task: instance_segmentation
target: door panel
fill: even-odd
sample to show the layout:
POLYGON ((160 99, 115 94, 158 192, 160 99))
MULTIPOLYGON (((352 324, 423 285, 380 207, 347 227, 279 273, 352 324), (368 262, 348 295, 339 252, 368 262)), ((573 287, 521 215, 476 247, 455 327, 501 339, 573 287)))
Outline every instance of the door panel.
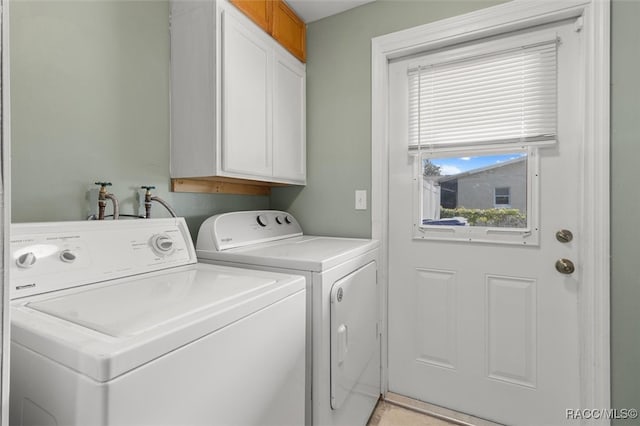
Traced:
MULTIPOLYGON (((422 186, 420 159, 407 150, 408 95, 406 75, 410 59, 396 61, 389 65, 390 97, 389 205, 389 294, 388 298, 389 362, 389 391, 505 424, 567 424, 566 409, 580 406, 578 301, 581 263, 580 208, 582 188, 580 163, 582 146, 579 117, 581 98, 580 36, 569 21, 544 28, 555 30, 560 40, 558 47, 558 141, 556 145, 532 150, 538 169, 534 176, 539 186, 539 196, 531 197, 539 214, 539 244, 529 245, 494 242, 417 238, 414 227, 423 200, 415 198, 416 184, 422 186), (571 259, 576 265, 576 272, 568 275, 559 273, 554 265, 559 258, 571 259), (574 240, 568 243, 559 242, 554 234, 563 228, 574 232, 574 240)), ((458 157, 471 158, 482 150, 456 152, 458 157)))
POLYGON ((222 167, 225 172, 240 174, 248 177, 252 175, 260 177, 272 175, 271 154, 271 130, 270 126, 271 102, 268 86, 271 80, 271 63, 272 59, 269 47, 264 40, 265 35, 257 33, 259 30, 246 27, 228 12, 223 12, 222 18, 223 34, 222 84, 223 92, 222 101, 224 105, 222 111, 222 167))
POLYGON ((306 183, 306 159, 305 142, 306 138, 305 121, 306 114, 305 103, 305 68, 294 59, 277 52, 275 56, 274 96, 273 137, 273 171, 274 177, 296 181, 302 183, 306 183))
POLYGON ((361 379, 364 370, 379 349, 377 328, 378 296, 376 273, 377 268, 374 261, 363 267, 335 283, 331 290, 331 407, 335 410, 339 409, 361 379))
POLYGON ((537 337, 536 280, 514 277, 486 276, 486 299, 486 337, 488 377, 512 384, 518 384, 535 388, 536 384, 537 337))
POLYGON ((415 270, 416 289, 415 308, 417 315, 416 332, 415 336, 417 347, 418 360, 424 363, 446 368, 455 368, 457 362, 456 325, 456 274, 452 271, 431 270, 419 268, 415 270))

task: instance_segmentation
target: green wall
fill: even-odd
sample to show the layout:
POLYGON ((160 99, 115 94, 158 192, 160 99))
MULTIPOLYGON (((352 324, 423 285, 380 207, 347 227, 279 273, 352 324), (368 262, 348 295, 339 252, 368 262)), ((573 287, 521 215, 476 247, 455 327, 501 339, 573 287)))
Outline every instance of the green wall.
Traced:
MULTIPOLYGON (((611 175, 611 240, 612 259, 611 306, 612 326, 611 335, 612 349, 612 396, 614 407, 640 409, 640 275, 638 269, 638 244, 640 240, 640 229, 636 224, 640 203, 638 158, 640 154, 640 86, 637 79, 640 74, 640 30, 638 26, 640 19, 640 2, 615 0, 612 7, 611 40, 612 44, 611 89, 611 175)), ((616 423, 640 425, 640 418, 633 421, 616 423)))
MULTIPOLYGON (((12 131, 12 216, 13 222, 76 220, 85 219, 90 208, 88 191, 96 180, 110 180, 113 184, 111 190, 120 200, 122 214, 138 213, 137 188, 141 185, 156 185, 155 193, 169 202, 179 215, 186 217, 193 235, 206 217, 221 211, 268 208, 269 197, 169 193, 169 1, 47 1, 15 0, 10 3, 11 99, 12 131)), ((154 204, 152 216, 167 217, 162 207, 154 204)))

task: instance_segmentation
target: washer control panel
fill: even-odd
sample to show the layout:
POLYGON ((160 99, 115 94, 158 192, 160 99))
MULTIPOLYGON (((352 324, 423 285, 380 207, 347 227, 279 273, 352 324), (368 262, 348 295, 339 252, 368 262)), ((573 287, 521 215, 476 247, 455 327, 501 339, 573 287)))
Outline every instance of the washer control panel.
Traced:
POLYGON ((199 231, 196 245, 198 250, 214 250, 219 251, 288 238, 302 235, 302 230, 296 219, 288 213, 274 210, 266 210, 262 211, 245 211, 226 213, 210 217, 201 226, 199 231))
POLYGON ((11 299, 150 272, 196 263, 195 251, 184 218, 164 219, 36 223, 12 224, 10 240, 10 269, 11 299))

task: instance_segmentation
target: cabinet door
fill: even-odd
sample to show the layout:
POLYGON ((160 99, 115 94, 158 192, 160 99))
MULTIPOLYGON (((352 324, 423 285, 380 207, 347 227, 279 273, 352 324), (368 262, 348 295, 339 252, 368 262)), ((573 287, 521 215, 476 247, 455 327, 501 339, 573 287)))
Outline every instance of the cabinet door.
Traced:
POLYGON ((272 59, 272 51, 260 30, 242 16, 235 17, 228 11, 224 11, 222 17, 223 36, 222 49, 222 153, 222 169, 225 175, 250 179, 266 180, 272 175, 271 120, 271 93, 269 89, 271 79, 272 59))
POLYGON ((273 0, 231 0, 229 1, 250 18, 267 33, 271 33, 273 10, 273 0))
POLYGON ((305 123, 306 119, 305 98, 305 70, 304 66, 285 52, 275 52, 274 82, 273 143, 273 170, 274 178, 289 181, 293 183, 306 183, 306 132, 305 123))
POLYGON ((305 24, 283 0, 277 0, 273 6, 273 13, 272 36, 277 40, 288 50, 302 62, 306 62, 306 28, 305 24))

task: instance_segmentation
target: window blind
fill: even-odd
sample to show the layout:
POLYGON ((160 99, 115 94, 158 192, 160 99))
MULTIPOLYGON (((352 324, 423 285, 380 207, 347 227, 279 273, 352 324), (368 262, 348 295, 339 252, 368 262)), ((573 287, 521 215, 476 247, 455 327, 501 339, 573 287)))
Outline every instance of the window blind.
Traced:
POLYGON ((546 42, 458 59, 452 61, 423 65, 408 69, 409 93, 409 147, 433 149, 501 144, 548 144, 556 141, 556 44, 556 39, 546 42))

